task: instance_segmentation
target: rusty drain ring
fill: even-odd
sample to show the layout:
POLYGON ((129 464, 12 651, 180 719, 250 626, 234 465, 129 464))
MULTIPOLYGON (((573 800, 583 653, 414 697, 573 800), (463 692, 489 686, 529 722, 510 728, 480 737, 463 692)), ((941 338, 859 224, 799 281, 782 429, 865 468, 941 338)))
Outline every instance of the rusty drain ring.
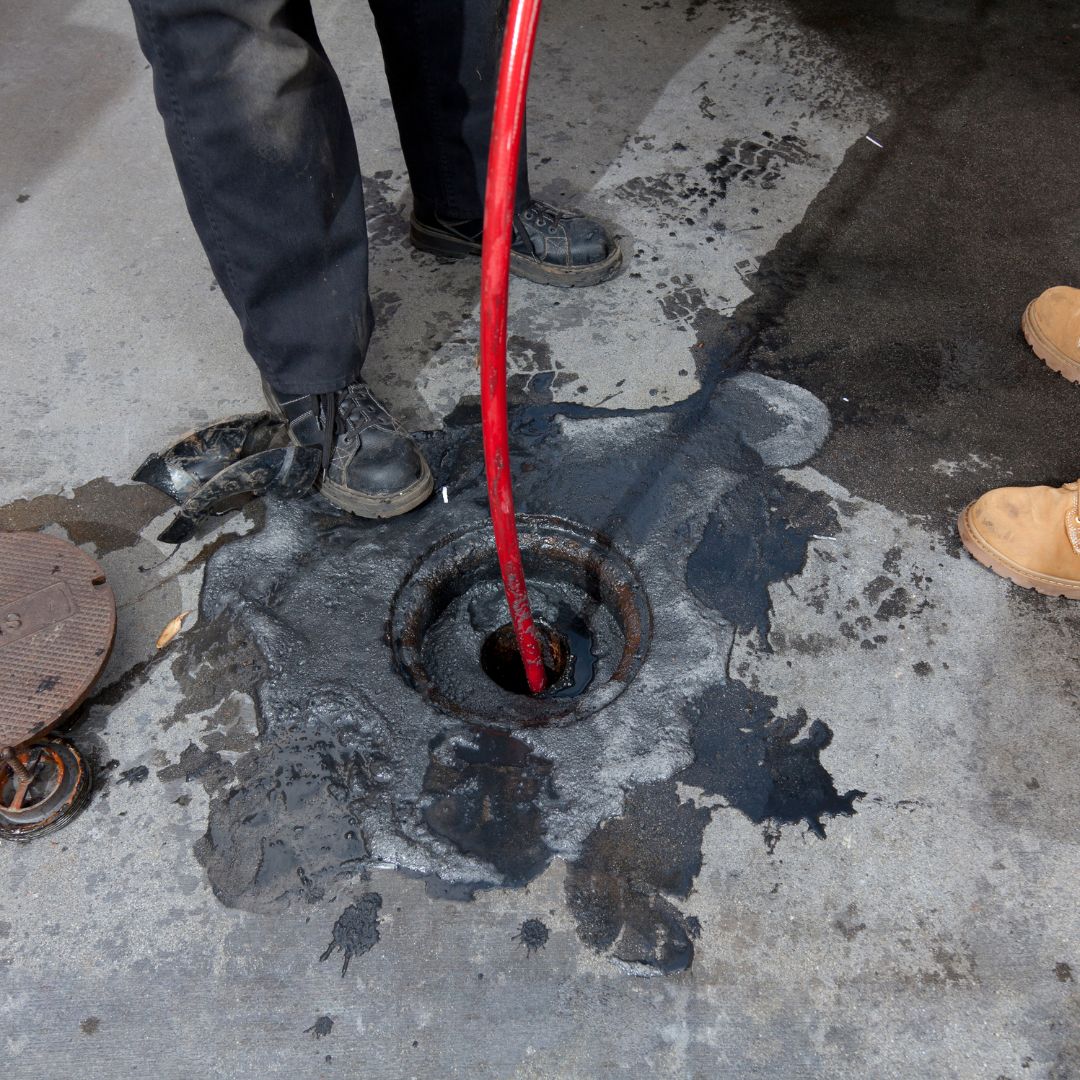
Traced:
POLYGON ((525 573, 538 581, 552 571, 573 579, 596 597, 614 618, 624 639, 623 653, 608 678, 576 698, 546 699, 505 693, 497 710, 479 710, 475 703, 457 700, 445 693, 429 671, 423 655, 425 634, 449 603, 480 581, 498 578, 499 570, 490 524, 470 526, 444 537, 414 562, 392 601, 389 623, 389 640, 398 670, 409 684, 444 713, 500 727, 572 722, 592 714, 614 701, 634 678, 648 655, 652 631, 651 606, 637 571, 605 536, 555 516, 518 514, 517 520, 525 573))
POLYGON ((69 742, 56 738, 49 738, 12 752, 10 758, 0 759, 0 840, 25 841, 49 834, 68 824, 86 806, 92 785, 91 771, 85 759, 69 742), (28 773, 28 778, 19 778, 18 772, 28 773))

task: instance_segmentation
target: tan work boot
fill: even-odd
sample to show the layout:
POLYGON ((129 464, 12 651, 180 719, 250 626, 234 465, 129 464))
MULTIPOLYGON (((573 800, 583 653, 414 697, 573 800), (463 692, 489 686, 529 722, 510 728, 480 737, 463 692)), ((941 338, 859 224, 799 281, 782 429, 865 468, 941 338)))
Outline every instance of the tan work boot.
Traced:
POLYGON ((1029 304, 1022 317, 1022 327, 1025 338, 1036 354, 1052 369, 1074 382, 1080 382, 1080 289, 1063 286, 1057 286, 1047 290, 1029 304))
POLYGON ((999 575, 1046 595, 1080 599, 1080 489, 1077 482, 1058 487, 1005 487, 989 491, 963 511, 958 522, 960 536, 965 547, 976 560, 999 575))

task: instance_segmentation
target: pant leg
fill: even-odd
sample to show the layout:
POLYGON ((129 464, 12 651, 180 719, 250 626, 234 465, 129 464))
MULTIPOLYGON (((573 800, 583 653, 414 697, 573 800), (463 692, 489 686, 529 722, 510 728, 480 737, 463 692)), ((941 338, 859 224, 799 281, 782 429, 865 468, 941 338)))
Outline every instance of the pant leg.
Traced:
MULTIPOLYGON (((384 61, 414 198, 450 220, 482 219, 489 144, 507 0, 369 0, 383 49, 384 61)), ((529 201, 525 141, 523 137, 517 192, 519 208, 529 201)))
POLYGON ((224 294, 241 322, 246 346, 272 387, 287 393, 327 392, 343 387, 358 374, 373 326, 367 287, 367 242, 362 184, 352 127, 340 84, 318 40, 309 0, 131 0, 140 43, 153 69, 155 94, 190 215, 224 294))

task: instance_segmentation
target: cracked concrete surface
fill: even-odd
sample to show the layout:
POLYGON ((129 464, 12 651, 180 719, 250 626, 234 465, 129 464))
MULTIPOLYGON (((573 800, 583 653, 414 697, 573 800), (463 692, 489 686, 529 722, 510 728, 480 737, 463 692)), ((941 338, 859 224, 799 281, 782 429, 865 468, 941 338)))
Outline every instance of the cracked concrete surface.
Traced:
POLYGON ((313 784, 243 835, 244 814, 208 856, 206 836, 225 804, 262 785, 282 688, 300 671, 328 684, 306 702, 310 733, 336 730, 345 697, 372 697, 373 724, 396 712, 393 790, 420 793, 431 761, 454 764, 442 720, 395 685, 389 663, 349 670, 350 651, 319 653, 318 612, 279 608, 265 581, 305 582, 349 568, 365 658, 414 542, 483 511, 470 429, 476 345, 476 265, 446 265, 406 247, 406 182, 367 9, 335 0, 316 8, 351 104, 369 191, 374 298, 381 323, 366 373, 403 415, 430 434, 452 502, 431 504, 408 529, 343 525, 318 500, 251 506, 172 553, 152 539, 169 519, 168 504, 122 483, 147 453, 202 422, 259 406, 257 380, 185 217, 126 10, 96 1, 5 6, 0 219, 10 300, 1 316, 0 528, 50 528, 102 558, 119 599, 121 636, 101 691, 71 734, 98 766, 96 799, 72 827, 34 846, 2 848, 0 1039, 8 1059, 39 1075, 502 1077, 690 1076, 1067 1078, 1080 1072, 1078 970, 1075 604, 1025 595, 958 553, 951 517, 989 483, 1074 480, 1074 389, 1042 369, 1017 339, 1015 316, 1040 287, 1076 281, 1076 16, 1067 3, 777 0, 749 7, 705 0, 614 5, 548 0, 529 107, 534 189, 616 222, 629 266, 608 288, 563 293, 516 281, 511 302, 511 390, 521 409, 514 434, 525 504, 610 528, 662 602, 663 639, 618 714, 522 738, 572 800, 544 813, 549 858, 513 885, 490 859, 435 843, 399 801, 361 832, 369 857, 358 861, 338 830, 318 868, 262 846, 324 812, 336 789, 313 784), (755 788, 761 758, 798 744, 791 783, 835 781, 835 802, 816 823, 785 804, 785 784, 755 788), (642 980, 652 927, 689 966, 642 980), (696 629, 695 687, 676 693, 680 624, 696 629), (631 883, 616 932, 589 896, 631 883), (160 659, 153 640, 173 616, 195 612, 160 659), (758 737, 787 723, 803 724, 787 744, 758 737), (566 746, 594 739, 596 763, 566 746))

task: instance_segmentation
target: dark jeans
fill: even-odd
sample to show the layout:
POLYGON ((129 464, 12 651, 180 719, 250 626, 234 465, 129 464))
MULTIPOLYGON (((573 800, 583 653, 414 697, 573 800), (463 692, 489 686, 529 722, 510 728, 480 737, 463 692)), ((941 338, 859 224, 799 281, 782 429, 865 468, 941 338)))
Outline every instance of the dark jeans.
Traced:
MULTIPOLYGON (((374 323, 367 285, 367 241, 363 192, 354 135, 341 86, 317 36, 309 0, 131 0, 140 43, 153 68, 155 95, 188 209, 223 293, 240 320, 246 346, 272 387, 286 393, 315 393, 340 389, 358 375, 374 323)), ((371 0, 414 199, 450 219, 480 219, 505 0, 371 0)), ((518 203, 528 199, 527 177, 522 167, 518 203)))

